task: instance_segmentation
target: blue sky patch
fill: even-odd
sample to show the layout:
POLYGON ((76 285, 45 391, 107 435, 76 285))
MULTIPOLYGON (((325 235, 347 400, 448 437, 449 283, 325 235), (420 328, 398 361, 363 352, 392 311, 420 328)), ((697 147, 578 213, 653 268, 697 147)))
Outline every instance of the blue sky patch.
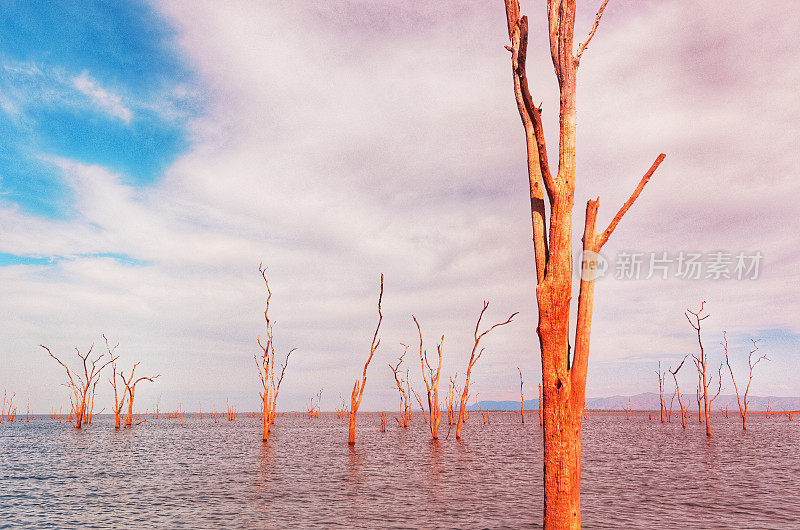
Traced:
POLYGON ((28 213, 51 218, 69 218, 70 190, 62 183, 58 170, 41 158, 60 157, 103 166, 120 175, 124 183, 134 186, 146 186, 158 180, 167 166, 188 147, 185 123, 199 112, 201 103, 192 73, 183 63, 171 27, 143 2, 59 2, 14 1, 0 3, 0 23, 4 29, 0 49, 0 200, 17 204, 28 213))
MULTIPOLYGON (((70 261, 76 258, 60 256, 41 256, 19 255, 0 252, 0 267, 19 265, 54 265, 61 261, 70 261)), ((149 264, 149 262, 134 258, 126 254, 116 253, 92 253, 88 254, 81 254, 77 256, 82 258, 105 259, 112 259, 120 265, 133 266, 144 266, 149 264)))

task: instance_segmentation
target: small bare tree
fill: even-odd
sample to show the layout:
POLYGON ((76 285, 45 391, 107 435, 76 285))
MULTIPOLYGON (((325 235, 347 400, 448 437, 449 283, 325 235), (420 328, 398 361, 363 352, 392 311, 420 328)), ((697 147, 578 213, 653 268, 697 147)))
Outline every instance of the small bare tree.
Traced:
POLYGON ((510 315, 507 320, 495 324, 482 332, 479 331, 481 320, 489 306, 489 302, 483 301, 483 307, 478 318, 473 335, 474 341, 466 373, 466 379, 462 393, 456 430, 456 438, 461 439, 461 427, 464 421, 467 399, 469 392, 469 385, 472 368, 483 353, 484 349, 478 349, 481 339, 497 327, 509 324, 517 313, 517 312, 510 315))
POLYGON ((664 413, 665 409, 664 400, 664 379, 665 373, 662 373, 661 368, 661 364, 659 360, 657 374, 659 381, 659 386, 660 408, 660 420, 663 424, 664 420, 664 413))
POLYGON ((50 349, 43 345, 39 345, 55 360, 66 370, 68 381, 64 385, 71 389, 72 394, 70 397, 72 408, 74 414, 73 418, 75 427, 80 429, 87 420, 87 399, 90 389, 94 384, 96 379, 100 377, 102 370, 116 358, 111 359, 102 364, 98 364, 102 358, 102 354, 96 358, 92 359, 90 358, 93 348, 93 344, 84 355, 76 347, 75 349, 77 356, 81 361, 82 371, 76 371, 71 369, 52 353, 50 349))
POLYGON ((423 416, 424 423, 428 423, 427 411, 426 410, 424 406, 418 393, 412 388, 411 391, 418 403, 421 409, 423 416))
POLYGON ((419 352, 423 378, 426 386, 427 393, 429 424, 433 440, 438 440, 438 431, 441 418, 441 413, 438 395, 438 390, 442 359, 442 354, 444 335, 437 346, 438 362, 437 368, 435 373, 428 360, 427 352, 424 348, 423 343, 423 338, 420 325, 416 318, 412 314, 412 317, 417 327, 419 336, 419 352))
POLYGON ((133 411, 133 406, 135 395, 136 386, 139 382, 144 381, 153 382, 156 378, 160 377, 160 373, 152 377, 144 376, 134 379, 135 370, 140 363, 138 362, 132 366, 130 377, 126 378, 120 372, 120 376, 122 379, 127 393, 128 409, 124 425, 125 428, 129 428, 133 426, 133 420, 134 416, 133 411))
POLYGON ((713 402, 719 395, 721 391, 721 376, 722 362, 719 368, 719 383, 718 390, 714 396, 709 398, 708 388, 713 377, 708 374, 708 359, 703 346, 701 336, 701 322, 711 315, 702 315, 704 308, 705 301, 703 301, 699 310, 696 312, 686 309, 685 315, 690 324, 696 330, 699 347, 699 356, 692 354, 695 365, 699 374, 699 378, 702 384, 702 392, 704 403, 704 414, 706 426, 706 432, 707 436, 711 436, 710 423, 710 416, 711 412, 710 407, 713 402))
POLYGON ((378 303, 378 313, 379 317, 377 326, 371 343, 369 356, 364 366, 361 381, 355 382, 351 396, 351 402, 349 414, 349 428, 348 445, 355 445, 355 433, 356 415, 361 402, 367 377, 367 369, 372 358, 380 343, 380 339, 377 339, 382 320, 381 304, 384 287, 383 274, 381 274, 380 283, 380 291, 378 303))
POLYGON ((400 372, 400 366, 402 363, 404 357, 408 350, 408 346, 404 344, 400 344, 405 348, 403 352, 399 358, 396 366, 388 365, 393 372, 395 382, 400 394, 400 408, 402 420, 402 427, 406 428, 408 426, 408 422, 410 415, 410 393, 409 372, 406 370, 405 380, 400 372), (405 382, 406 388, 403 387, 405 382))
POLYGON ((296 349, 291 349, 287 354, 276 383, 275 376, 276 372, 274 340, 273 335, 273 324, 269 316, 269 307, 272 294, 266 274, 266 269, 261 262, 258 269, 264 281, 267 292, 264 314, 266 331, 266 338, 264 343, 258 337, 257 342, 261 350, 260 354, 254 354, 254 359, 258 370, 261 383, 260 395, 261 401, 261 413, 263 426, 262 435, 262 441, 266 441, 276 417, 276 404, 279 391, 290 356, 296 349))
POLYGON ((116 362, 117 358, 114 354, 116 349, 119 345, 118 343, 112 348, 104 333, 102 336, 105 342, 108 355, 111 361, 110 364, 112 371, 112 376, 108 379, 114 391, 114 401, 113 412, 115 416, 115 429, 120 429, 120 424, 122 411, 124 407, 125 399, 127 394, 125 390, 120 391, 118 390, 117 377, 123 375, 117 372, 117 366, 116 362))
POLYGON ((669 371, 672 375, 674 379, 676 390, 678 400, 681 411, 681 415, 682 427, 684 430, 686 427, 686 423, 687 413, 682 401, 679 387, 677 378, 677 374, 685 362, 688 355, 683 358, 683 360, 674 371, 670 369, 669 371))
POLYGON ((523 377, 521 371, 519 367, 517 367, 519 373, 520 379, 520 392, 521 406, 520 410, 521 418, 521 423, 525 424, 524 423, 525 421, 524 414, 524 399, 523 386, 524 382, 523 381, 523 377))
POLYGON ((762 360, 770 360, 765 354, 758 357, 753 362, 753 355, 757 353, 759 349, 757 345, 757 341, 751 339, 753 349, 749 352, 748 361, 749 372, 747 385, 743 396, 740 395, 736 381, 733 373, 728 354, 728 348, 726 332, 723 332, 723 339, 722 343, 725 357, 725 362, 728 366, 735 392, 742 422, 743 430, 747 430, 747 418, 749 402, 748 396, 753 376, 753 368, 762 360))

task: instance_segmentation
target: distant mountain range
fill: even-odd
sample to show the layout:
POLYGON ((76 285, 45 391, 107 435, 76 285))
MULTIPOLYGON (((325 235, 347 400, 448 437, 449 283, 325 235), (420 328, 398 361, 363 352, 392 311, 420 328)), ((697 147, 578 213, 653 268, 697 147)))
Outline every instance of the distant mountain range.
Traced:
MULTIPOLYGON (((590 410, 623 410, 629 403, 632 410, 660 410, 659 397, 657 393, 648 392, 629 396, 616 396, 586 399, 586 408, 590 410)), ((750 396, 748 409, 754 411, 766 411, 768 403, 770 410, 777 412, 784 410, 796 411, 800 409, 800 397, 750 396)), ((520 401, 481 401, 479 406, 485 410, 496 410, 505 411, 520 410, 520 401)), ((729 411, 738 411, 736 395, 721 395, 717 397, 712 406, 713 410, 724 410, 727 406, 729 411)), ((682 394, 681 398, 686 408, 696 410, 697 406, 696 394, 682 394)), ((525 410, 538 410, 538 398, 524 401, 525 410)), ((665 406, 669 408, 672 394, 665 394, 665 406)), ((673 404, 673 410, 679 410, 677 395, 673 404)), ((468 405, 468 410, 479 410, 476 404, 468 405)))

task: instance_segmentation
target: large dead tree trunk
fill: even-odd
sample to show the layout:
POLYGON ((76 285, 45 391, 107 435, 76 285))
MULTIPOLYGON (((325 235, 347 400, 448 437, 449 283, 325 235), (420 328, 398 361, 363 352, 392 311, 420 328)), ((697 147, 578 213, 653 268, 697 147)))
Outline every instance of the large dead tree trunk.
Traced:
POLYGON ((537 330, 541 352, 543 379, 544 420, 544 528, 580 528, 580 445, 581 421, 584 403, 597 255, 665 156, 661 154, 642 178, 635 190, 603 232, 597 233, 595 227, 599 201, 591 200, 587 203, 583 242, 583 273, 580 285, 574 355, 572 359, 569 333, 570 307, 572 296, 572 214, 575 186, 576 76, 581 56, 594 35, 608 0, 604 0, 586 39, 575 52, 573 44, 576 0, 547 0, 550 49, 560 92, 558 162, 557 174, 551 174, 546 148, 540 109, 533 104, 525 68, 528 33, 528 18, 520 15, 518 0, 505 0, 515 95, 527 139, 528 167, 537 285, 536 292, 539 314, 537 330), (546 223, 545 192, 549 203, 549 218, 546 223))

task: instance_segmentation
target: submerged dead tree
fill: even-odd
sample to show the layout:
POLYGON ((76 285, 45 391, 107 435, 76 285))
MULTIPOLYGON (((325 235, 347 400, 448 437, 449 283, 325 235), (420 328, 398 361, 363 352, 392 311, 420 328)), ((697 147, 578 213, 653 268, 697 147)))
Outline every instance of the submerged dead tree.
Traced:
POLYGON ((273 326, 269 316, 269 307, 272 294, 266 274, 266 269, 261 263, 258 268, 264 281, 267 292, 264 314, 266 331, 266 338, 263 344, 261 338, 257 338, 257 342, 262 352, 253 355, 258 369, 261 385, 259 392, 261 400, 261 413, 263 426, 262 433, 262 441, 266 441, 276 416, 276 404, 279 391, 290 356, 296 349, 291 349, 287 354, 276 382, 275 351, 274 345, 273 326))
POLYGON ((367 377, 367 369, 372 358, 380 343, 380 339, 377 339, 382 320, 381 302, 384 288, 383 281, 383 274, 381 274, 380 283, 380 291, 378 303, 378 312, 379 318, 370 348, 370 353, 364 367, 361 381, 355 382, 351 396, 351 402, 349 414, 349 426, 348 445, 355 445, 355 431, 356 415, 361 402, 367 377))
POLYGON ((393 372, 394 377, 400 396, 400 408, 402 420, 402 427, 407 428, 410 416, 410 410, 411 406, 410 401, 410 383, 409 372, 406 370, 405 379, 400 375, 400 366, 408 350, 408 346, 404 344, 400 344, 405 348, 403 352, 399 358, 396 366, 388 365, 393 372), (402 387, 405 382, 406 388, 402 387))
POLYGON ((424 423, 428 424, 428 421, 427 412, 419 395, 412 387, 411 390, 421 409, 423 416, 424 423))
POLYGON ((510 315, 505 321, 497 323, 482 332, 479 331, 481 320, 489 306, 489 302, 484 301, 482 309, 477 320, 473 336, 474 340, 472 351, 470 357, 466 374, 466 378, 461 398, 456 430, 456 438, 461 439, 461 429, 465 416, 466 404, 469 391, 469 385, 472 368, 481 356, 484 350, 483 348, 478 351, 478 349, 481 339, 496 328, 510 323, 514 317, 519 313, 516 312, 510 315))
POLYGON ((435 373, 428 360, 427 352, 424 348, 423 343, 423 338, 420 325, 416 318, 412 315, 414 321, 418 330, 419 338, 419 351, 422 373, 427 392, 428 412, 428 421, 433 439, 438 441, 438 432, 441 419, 441 413, 438 395, 438 389, 441 370, 443 342, 444 335, 437 346, 438 362, 435 373))
POLYGON ((664 400, 664 385, 665 373, 662 373, 661 368, 661 364, 659 360, 657 374, 659 381, 659 387, 660 409, 660 420, 663 424, 664 420, 664 413, 665 409, 664 400))
POLYGON ((113 347, 111 347, 108 340, 104 334, 102 336, 105 342, 108 355, 111 361, 110 364, 112 371, 112 375, 109 381, 111 384, 114 391, 114 398, 113 411, 115 418, 115 423, 114 428, 119 430, 122 411, 123 410, 127 393, 125 390, 118 390, 117 380, 117 376, 122 377, 122 374, 117 372, 117 365, 116 363, 117 357, 114 356, 114 352, 119 345, 118 343, 113 347))
POLYGON ((681 414, 682 428, 685 429, 686 425, 687 414, 686 409, 682 401, 679 387, 677 378, 677 374, 685 362, 688 355, 683 358, 683 360, 674 371, 670 369, 669 371, 672 375, 674 379, 678 401, 681 410, 681 414))
POLYGON ((522 374, 521 369, 517 366, 519 372, 520 380, 520 392, 521 406, 520 410, 521 418, 521 423, 525 424, 524 411, 524 398, 523 387, 524 383, 522 374))
MULTIPOLYGON (((738 388, 732 369, 728 355, 728 348, 726 332, 723 332, 723 339, 722 343, 725 357, 725 362, 729 370, 736 395, 741 418, 742 422, 743 430, 747 430, 747 418, 749 402, 748 396, 753 376, 753 368, 762 360, 770 360, 765 354, 760 356, 753 362, 753 355, 757 353, 759 349, 756 340, 751 340, 753 347, 748 356, 748 364, 749 368, 748 381, 743 396, 740 396, 738 388)), ((788 418, 791 419, 790 413, 788 418)))
POLYGON ((547 0, 547 9, 551 57, 559 87, 559 134, 557 171, 552 174, 547 152, 540 107, 535 106, 526 72, 528 21, 520 12, 518 0, 505 0, 515 98, 526 136, 530 198, 537 286, 536 295, 539 311, 537 331, 542 359, 544 406, 544 518, 544 528, 580 528, 580 512, 581 420, 584 407, 595 276, 598 254, 664 158, 661 153, 604 231, 597 233, 596 226, 599 198, 587 202, 583 241, 583 261, 577 312, 574 353, 570 344, 570 310, 572 298, 573 259, 572 215, 576 177, 576 78, 581 57, 595 33, 608 0, 604 0, 586 39, 574 50, 574 31, 576 0, 547 0))
POLYGON ((160 373, 152 377, 148 376, 144 376, 134 379, 134 374, 137 367, 140 363, 138 362, 133 365, 130 376, 126 379, 121 373, 120 375, 125 385, 125 389, 127 393, 128 408, 124 426, 125 428, 129 428, 133 426, 133 406, 136 386, 139 382, 144 381, 153 382, 156 378, 160 377, 160 373))
POLYGON ((686 309, 685 315, 690 324, 696 331, 699 348, 699 357, 693 354, 692 355, 698 374, 703 400, 703 409, 707 436, 711 436, 710 425, 710 416, 711 412, 710 407, 713 402, 719 395, 721 391, 721 377, 722 363, 720 364, 718 381, 719 383, 718 390, 714 396, 709 399, 708 386, 711 384, 712 376, 708 375, 708 358, 703 346, 701 336, 701 322, 711 315, 703 315, 705 301, 703 301, 699 310, 696 312, 686 309))
POLYGON ((50 351, 48 347, 40 345, 55 360, 64 368, 67 374, 68 380, 65 384, 72 392, 70 398, 75 428, 80 428, 88 421, 87 398, 90 390, 100 376, 104 368, 117 358, 114 357, 102 364, 98 365, 103 355, 93 359, 90 358, 93 348, 93 344, 84 355, 75 347, 76 354, 81 361, 81 370, 72 370, 50 351))

